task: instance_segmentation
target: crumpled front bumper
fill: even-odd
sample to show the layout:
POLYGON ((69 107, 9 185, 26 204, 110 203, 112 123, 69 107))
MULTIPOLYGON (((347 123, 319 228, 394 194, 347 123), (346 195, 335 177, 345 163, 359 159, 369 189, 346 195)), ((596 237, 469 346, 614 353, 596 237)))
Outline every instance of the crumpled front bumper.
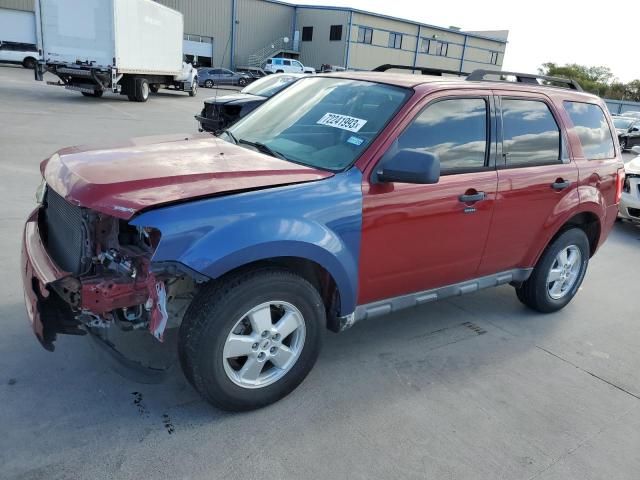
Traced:
POLYGON ((53 342, 55 338, 55 332, 45 327, 45 322, 43 318, 43 304, 52 295, 47 286, 71 274, 62 270, 51 259, 44 246, 40 233, 38 223, 39 209, 35 209, 30 215, 27 220, 24 228, 21 257, 21 268, 27 314, 33 330, 35 334, 45 349, 53 351, 53 342))

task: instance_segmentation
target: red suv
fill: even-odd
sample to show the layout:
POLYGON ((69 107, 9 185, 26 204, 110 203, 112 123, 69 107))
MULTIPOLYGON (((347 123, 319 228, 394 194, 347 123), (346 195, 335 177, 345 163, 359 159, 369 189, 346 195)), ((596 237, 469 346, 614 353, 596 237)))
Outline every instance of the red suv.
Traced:
POLYGON ((44 182, 38 205, 25 224, 22 271, 28 312, 36 335, 49 351, 58 333, 89 333, 115 347, 109 333, 146 329, 161 342, 167 329, 177 330, 179 355, 186 377, 207 400, 223 408, 238 410, 265 406, 290 392, 305 378, 319 354, 323 328, 339 331, 365 319, 436 300, 503 284, 513 285, 521 302, 543 313, 561 309, 577 294, 590 258, 604 242, 616 218, 625 174, 615 130, 604 103, 569 80, 503 72, 475 71, 465 79, 369 72, 345 72, 303 78, 220 134, 141 139, 105 150, 78 147, 61 150, 42 164, 44 182), (501 75, 513 75, 517 82, 501 81, 501 75))

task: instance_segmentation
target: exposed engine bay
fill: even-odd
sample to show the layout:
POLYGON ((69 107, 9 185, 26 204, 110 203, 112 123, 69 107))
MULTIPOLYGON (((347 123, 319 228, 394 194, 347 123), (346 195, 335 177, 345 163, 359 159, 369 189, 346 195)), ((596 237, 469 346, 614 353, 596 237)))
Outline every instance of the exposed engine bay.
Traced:
POLYGON ((70 204, 49 188, 43 203, 40 218, 40 229, 46 249, 54 261, 70 274, 47 286, 52 294, 39 300, 50 304, 43 311, 51 312, 43 318, 45 346, 55 340, 57 333, 80 334, 101 329, 118 328, 124 331, 147 329, 157 340, 162 341, 167 327, 179 325, 197 287, 196 281, 174 264, 152 265, 151 258, 160 240, 160 233, 156 230, 131 226, 126 221, 70 204))

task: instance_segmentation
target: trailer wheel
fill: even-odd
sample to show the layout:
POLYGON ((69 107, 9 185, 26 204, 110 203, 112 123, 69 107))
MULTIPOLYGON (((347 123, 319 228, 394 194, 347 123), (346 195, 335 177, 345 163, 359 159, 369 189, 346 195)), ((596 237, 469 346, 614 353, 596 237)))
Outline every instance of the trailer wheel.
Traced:
POLYGON ((150 92, 149 81, 145 78, 135 78, 135 101, 140 102, 145 102, 148 100, 150 92))

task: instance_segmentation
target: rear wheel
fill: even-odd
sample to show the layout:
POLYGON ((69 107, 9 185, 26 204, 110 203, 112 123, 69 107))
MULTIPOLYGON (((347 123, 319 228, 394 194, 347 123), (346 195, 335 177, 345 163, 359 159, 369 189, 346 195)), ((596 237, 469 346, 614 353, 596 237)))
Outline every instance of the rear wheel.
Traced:
POLYGON ((23 67, 29 69, 34 69, 37 63, 36 59, 32 57, 27 57, 23 60, 22 65, 23 67))
POLYGON ((145 102, 148 100, 150 92, 150 88, 148 80, 145 78, 136 78, 135 81, 135 91, 134 93, 135 101, 140 102, 145 102))
POLYGON ((527 306, 542 313, 550 313, 561 309, 569 303, 577 292, 584 278, 587 268, 590 254, 589 241, 584 231, 578 228, 573 228, 564 232, 549 245, 538 262, 529 279, 516 289, 518 299, 527 306))
POLYGON ((304 279, 288 271, 273 269, 262 269, 230 277, 224 283, 210 285, 201 291, 190 306, 180 327, 179 342, 180 359, 186 377, 205 399, 219 408, 236 411, 255 409, 272 403, 287 395, 301 383, 314 365, 321 347, 323 329, 326 323, 324 306, 317 290, 304 279))

